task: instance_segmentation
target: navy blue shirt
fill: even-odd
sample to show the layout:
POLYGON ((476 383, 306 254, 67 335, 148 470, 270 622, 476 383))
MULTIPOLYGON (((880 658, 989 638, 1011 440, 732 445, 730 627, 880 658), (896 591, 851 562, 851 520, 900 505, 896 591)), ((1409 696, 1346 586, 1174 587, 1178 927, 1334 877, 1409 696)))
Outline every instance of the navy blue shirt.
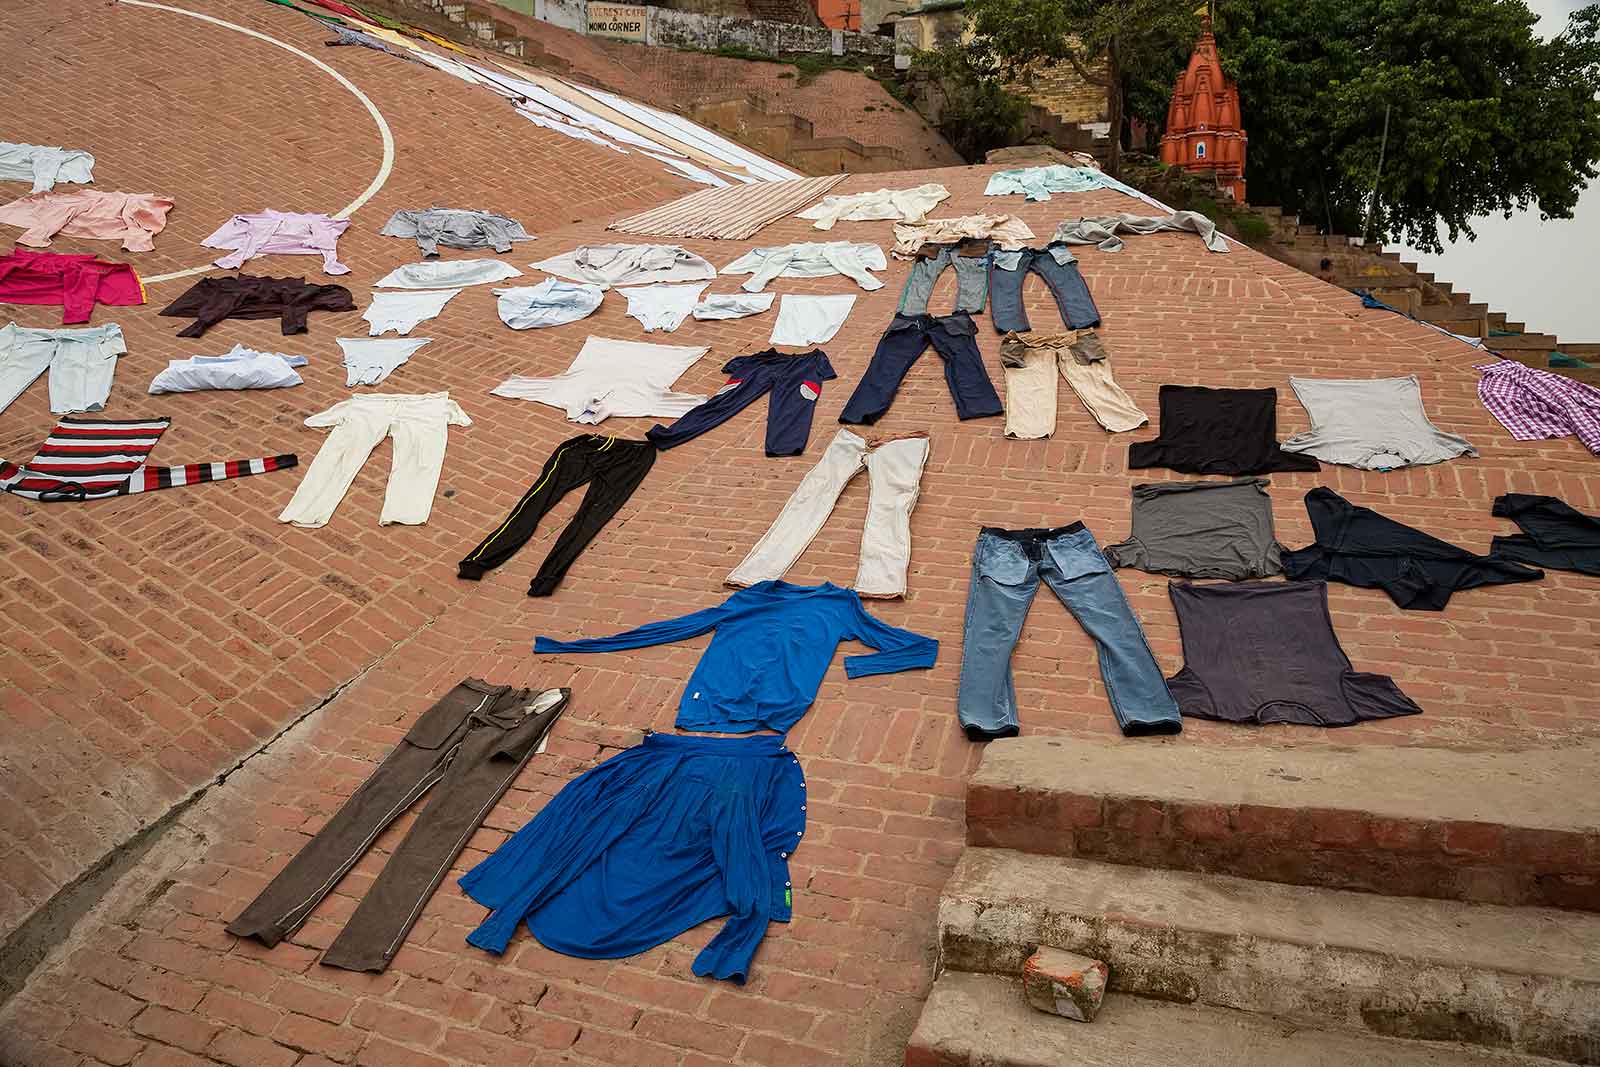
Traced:
POLYGON ((786 732, 810 706, 840 642, 855 639, 878 651, 872 654, 847 656, 843 662, 849 678, 931 667, 937 658, 937 640, 889 625, 867 613, 855 591, 830 584, 800 586, 773 579, 740 591, 719 605, 673 619, 654 622, 614 636, 564 642, 538 636, 533 650, 537 653, 615 651, 681 641, 714 630, 716 634, 692 674, 680 702, 677 725, 681 729, 738 733, 764 729, 786 732))

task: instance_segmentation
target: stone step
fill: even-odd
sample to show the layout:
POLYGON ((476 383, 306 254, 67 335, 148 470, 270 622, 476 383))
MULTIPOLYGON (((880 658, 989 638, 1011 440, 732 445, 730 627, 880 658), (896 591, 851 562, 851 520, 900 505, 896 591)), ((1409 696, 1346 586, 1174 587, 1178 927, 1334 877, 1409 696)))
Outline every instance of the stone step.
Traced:
POLYGON ((1483 304, 1461 303, 1453 303, 1446 304, 1424 304, 1420 316, 1426 320, 1440 323, 1467 320, 1487 321, 1487 306, 1483 304))
POLYGON ((966 790, 967 841, 972 844, 1146 866, 1221 873, 1305 885, 1502 904, 1530 904, 1600 911, 1600 791, 1572 787, 1591 778, 1600 761, 1600 743, 1591 741, 1560 748, 1497 752, 1367 746, 1343 749, 1198 746, 1166 741, 1112 742, 1023 737, 991 742, 966 790))
POLYGON ((1297 228, 1296 232, 1300 235, 1317 235, 1320 231, 1315 225, 1307 224, 1298 224, 1297 220, 1297 228))
POLYGON ((1187 1063, 1231 1067, 1549 1067, 1554 1061, 1453 1043, 1403 1040, 1327 1030, 1307 1029, 1239 1011, 1168 1003, 1117 994, 1109 995, 1094 1023, 1079 1023, 1034 1010, 1026 1004, 1016 980, 947 970, 934 984, 905 1054, 905 1067, 1168 1067, 1187 1063))
POLYGON ((1600 1062, 1600 918, 1579 912, 1385 896, 1169 870, 1155 870, 1006 850, 968 847, 944 889, 938 910, 938 948, 944 968, 1014 976, 1038 946, 1048 945, 1102 960, 1110 967, 1109 992, 1271 1015, 1293 1025, 1407 1039, 1457 1041, 1587 1065, 1600 1062))
POLYGON ((1559 338, 1554 335, 1534 333, 1523 333, 1515 335, 1489 338, 1488 342, 1493 348, 1505 350, 1526 350, 1547 351, 1560 349, 1559 338))
POLYGON ((1600 343, 1563 343, 1559 346, 1559 350, 1573 356, 1587 359, 1591 357, 1600 358, 1600 343))

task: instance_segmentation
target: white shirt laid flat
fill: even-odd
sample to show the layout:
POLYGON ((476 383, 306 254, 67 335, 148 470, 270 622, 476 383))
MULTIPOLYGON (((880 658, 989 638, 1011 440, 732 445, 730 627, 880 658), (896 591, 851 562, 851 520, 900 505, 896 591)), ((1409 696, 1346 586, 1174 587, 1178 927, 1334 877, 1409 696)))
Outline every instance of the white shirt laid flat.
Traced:
POLYGON ((757 294, 738 293, 732 294, 714 294, 705 297, 693 308, 693 317, 698 320, 714 320, 739 318, 761 313, 771 309, 776 294, 765 292, 757 294))
POLYGON ((708 261, 676 245, 617 244, 582 245, 572 251, 532 264, 533 268, 561 277, 602 286, 628 285, 709 280, 715 278, 716 270, 708 261))
POLYGON ((363 338, 336 338, 343 352, 347 375, 347 386, 372 385, 383 382, 395 368, 407 362, 411 354, 431 342, 431 338, 384 339, 378 340, 363 338))
POLYGON ((421 290, 415 291, 374 293, 371 303, 361 317, 370 324, 369 336, 377 336, 391 329, 401 335, 406 335, 419 323, 437 316, 448 302, 461 292, 460 288, 444 290, 421 290))
POLYGON ((841 327, 853 306, 855 294, 813 296, 784 294, 770 339, 772 345, 805 346, 823 343, 831 339, 841 327))
POLYGON ((305 356, 259 351, 237 344, 228 353, 218 356, 193 356, 183 360, 170 360, 166 368, 157 374, 150 384, 149 394, 157 394, 217 390, 285 388, 303 384, 295 368, 306 366, 308 362, 305 356))
POLYGON ((870 221, 893 220, 912 222, 921 222, 933 208, 950 196, 948 190, 941 184, 930 183, 910 189, 894 190, 883 188, 870 192, 845 195, 829 195, 817 204, 798 213, 797 217, 814 221, 814 229, 829 230, 839 221, 870 221))
POLYGON ((876 244, 842 241, 821 243, 800 243, 752 250, 720 270, 723 275, 752 274, 741 287, 748 292, 760 292, 772 279, 780 277, 824 277, 838 274, 851 278, 864 290, 870 291, 882 288, 883 282, 870 274, 869 270, 884 270, 887 265, 882 249, 876 244))
POLYGON ((374 284, 376 288, 439 289, 490 283, 521 276, 521 272, 501 260, 489 259, 468 259, 464 260, 432 260, 402 265, 374 284))
POLYGON ((698 303, 708 283, 684 285, 659 284, 641 287, 619 288, 618 292, 624 294, 628 301, 627 314, 640 322, 646 332, 673 332, 688 317, 698 303))
POLYGON ((550 327, 577 321, 593 313, 603 302, 604 290, 599 286, 550 278, 534 286, 499 288, 492 291, 498 297, 497 312, 502 322, 514 329, 524 329, 550 327))
POLYGON ((613 415, 620 417, 679 417, 706 400, 702 395, 678 393, 669 389, 679 376, 710 350, 704 346, 683 347, 624 341, 590 336, 567 371, 551 378, 511 377, 491 391, 493 395, 534 401, 565 409, 568 420, 594 425, 613 415))
POLYGON ((48 191, 58 182, 85 184, 92 183, 95 160, 90 152, 57 147, 5 142, 0 142, 0 181, 23 181, 32 183, 32 193, 48 191))
POLYGON ((381 441, 390 436, 394 441, 391 470, 379 524, 424 524, 429 517, 447 448, 449 426, 471 426, 471 420, 447 392, 410 395, 372 393, 355 396, 305 420, 306 427, 332 429, 278 521, 311 528, 325 526, 368 457, 381 441))

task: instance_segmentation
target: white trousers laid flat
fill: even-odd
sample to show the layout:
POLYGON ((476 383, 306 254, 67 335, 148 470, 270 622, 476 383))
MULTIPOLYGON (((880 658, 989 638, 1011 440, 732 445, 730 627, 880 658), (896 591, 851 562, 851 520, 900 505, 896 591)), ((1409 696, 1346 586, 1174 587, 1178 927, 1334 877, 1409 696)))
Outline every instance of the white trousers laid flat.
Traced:
POLYGON ((361 394, 304 420, 308 427, 333 429, 278 520, 299 526, 316 528, 326 525, 373 449, 388 436, 394 441, 390 475, 379 524, 421 524, 427 521, 442 469, 450 426, 470 426, 470 419, 446 392, 427 394, 361 394))
POLYGON ((884 440, 875 447, 851 430, 840 429, 815 466, 807 473, 767 532, 726 579, 728 585, 749 586, 784 575, 820 531, 847 484, 864 468, 868 473, 870 488, 855 590, 860 596, 890 598, 904 596, 911 551, 911 515, 918 499, 921 475, 929 454, 929 439, 919 434, 884 440))
POLYGON ((50 409, 57 414, 102 410, 109 395, 118 358, 127 351, 121 328, 115 324, 79 329, 25 328, 13 323, 0 329, 0 411, 4 410, 48 368, 50 409))

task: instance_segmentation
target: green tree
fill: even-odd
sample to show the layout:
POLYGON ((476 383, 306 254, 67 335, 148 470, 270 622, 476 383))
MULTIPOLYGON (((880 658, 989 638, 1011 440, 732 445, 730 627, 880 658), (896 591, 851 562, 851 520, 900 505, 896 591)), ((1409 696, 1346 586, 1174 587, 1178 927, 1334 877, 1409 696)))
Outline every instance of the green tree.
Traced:
POLYGON ((1028 103, 1002 88, 993 68, 981 62, 965 45, 950 44, 934 51, 918 53, 913 61, 912 75, 924 84, 928 96, 937 96, 937 128, 954 149, 968 162, 982 162, 989 150, 1021 143, 1027 128, 1028 103))
POLYGON ((1521 0, 1244 0, 1221 7, 1218 33, 1225 69, 1239 81, 1249 148, 1247 176, 1254 201, 1280 204, 1336 231, 1361 234, 1371 208, 1373 237, 1437 250, 1441 222, 1451 237, 1473 236, 1470 218, 1537 206, 1543 216, 1568 218, 1600 155, 1600 4, 1574 13, 1562 33, 1545 42, 1531 32, 1535 18, 1521 0))
POLYGON ((1086 82, 1106 88, 1111 132, 1108 172, 1119 173, 1124 125, 1131 103, 1136 109, 1131 113, 1159 129, 1165 114, 1165 98, 1201 27, 1194 0, 970 0, 967 9, 976 38, 973 44, 1006 79, 1025 81, 1030 70, 1062 64, 1070 65, 1086 82))

